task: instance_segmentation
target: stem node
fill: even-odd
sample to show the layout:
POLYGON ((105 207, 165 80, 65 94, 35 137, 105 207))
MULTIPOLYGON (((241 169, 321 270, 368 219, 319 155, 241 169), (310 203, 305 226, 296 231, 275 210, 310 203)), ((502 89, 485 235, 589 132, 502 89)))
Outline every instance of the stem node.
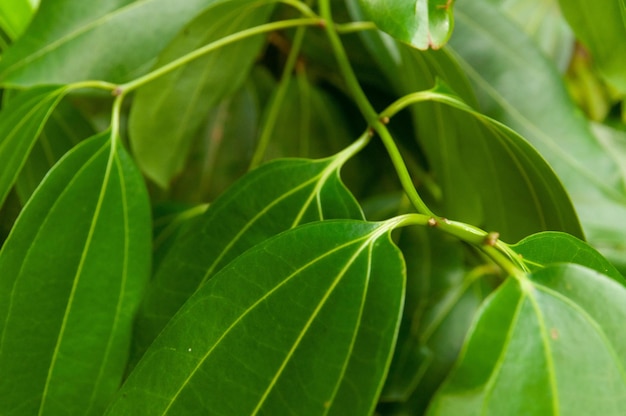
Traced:
POLYGON ((488 246, 495 247, 497 244, 499 237, 500 236, 498 232, 490 232, 485 236, 484 243, 484 244, 488 246))

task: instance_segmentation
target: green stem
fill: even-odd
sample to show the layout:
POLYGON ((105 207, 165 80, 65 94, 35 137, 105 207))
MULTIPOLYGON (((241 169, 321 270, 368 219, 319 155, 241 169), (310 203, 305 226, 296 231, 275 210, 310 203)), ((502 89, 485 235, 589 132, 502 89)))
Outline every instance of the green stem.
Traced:
POLYGON ((115 91, 116 95, 123 95, 140 87, 196 59, 215 50, 235 42, 254 36, 274 31, 293 27, 306 26, 318 26, 324 23, 318 18, 299 18, 269 23, 261 25, 232 34, 218 40, 210 43, 183 56, 147 74, 127 83, 119 85, 115 91))
POLYGON ((404 190, 407 194, 411 202, 418 212, 430 216, 435 216, 423 201, 417 192, 401 154, 392 137, 388 130, 371 104, 360 85, 356 76, 351 66, 344 48, 333 22, 330 4, 330 0, 320 0, 320 13, 326 23, 325 28, 340 69, 348 88, 361 112, 372 129, 378 133, 389 155, 404 190))
POLYGON ((412 225, 428 226, 442 231, 457 238, 462 241, 471 245, 482 251, 486 255, 509 275, 521 280, 525 278, 525 274, 526 268, 524 267, 510 255, 510 248, 503 253, 502 248, 506 245, 498 241, 490 241, 490 234, 474 226, 460 222, 452 221, 442 218, 438 219, 434 217, 426 215, 413 213, 403 215, 387 220, 388 225, 388 229, 392 229, 412 225))
POLYGON ((115 91, 118 86, 115 84, 103 81, 92 80, 94 81, 83 81, 70 84, 67 85, 67 91, 74 90, 92 88, 113 91, 115 91))
POLYGON ((120 118, 122 105, 124 98, 123 94, 115 97, 112 108, 111 125, 111 134, 113 146, 115 148, 115 144, 120 136, 120 118))
POLYGON ((295 67, 300 51, 306 28, 304 27, 299 27, 295 34, 292 46, 285 65, 278 88, 269 108, 268 115, 249 167, 249 171, 258 166, 262 161, 270 141, 270 137, 274 130, 275 125, 287 91, 293 71, 295 67))
POLYGON ((335 30, 340 34, 346 34, 370 30, 376 30, 377 26, 372 22, 364 21, 366 22, 350 22, 342 24, 335 24, 335 30))

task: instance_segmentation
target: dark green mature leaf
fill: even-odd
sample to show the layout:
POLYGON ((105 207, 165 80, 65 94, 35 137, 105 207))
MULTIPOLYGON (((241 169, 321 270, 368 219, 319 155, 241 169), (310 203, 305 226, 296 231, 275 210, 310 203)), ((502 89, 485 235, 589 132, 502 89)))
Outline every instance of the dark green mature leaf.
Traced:
POLYGON ((25 207, 0 253, 0 375, 0 413, 52 415, 66 414, 99 415, 119 385, 128 355, 132 318, 149 274, 150 236, 148 198, 141 176, 117 140, 111 142, 110 133, 105 133, 78 146, 56 165, 25 207))
POLYGON ((435 398, 429 410, 429 415, 561 415, 622 415, 626 404, 626 339, 623 329, 626 318, 626 288, 603 275, 578 265, 564 264, 548 267, 518 281, 510 279, 486 302, 466 344, 459 363, 435 398))
POLYGON ((142 304, 136 326, 135 354, 142 353, 174 314, 193 293, 199 287, 229 262, 249 248, 274 235, 303 223, 327 219, 362 219, 361 208, 339 179, 339 169, 358 148, 353 146, 332 157, 320 160, 294 159, 279 160, 262 166, 244 177, 232 186, 209 207, 206 213, 194 220, 194 224, 182 234, 159 268, 142 304))
POLYGON ((543 232, 525 238, 518 243, 512 246, 513 250, 521 255, 527 264, 533 269, 557 263, 572 263, 582 265, 605 275, 622 284, 626 283, 625 279, 616 268, 597 251, 588 244, 566 233, 552 232, 543 232))
POLYGON ((107 414, 112 416, 121 415, 156 414, 189 415, 202 413, 225 414, 371 415, 391 356, 400 315, 404 288, 404 265, 401 254, 389 238, 390 223, 372 223, 353 221, 325 221, 302 226, 281 234, 254 247, 227 266, 193 296, 162 332, 125 383, 107 414))
POLYGON ((11 40, 13 40, 20 36, 30 21, 34 12, 34 8, 31 0, 5 0, 0 2, 0 30, 4 31, 11 40))
POLYGON ((154 61, 155 57, 180 29, 185 24, 206 7, 221 0, 106 0, 92 0, 87 8, 84 1, 70 0, 43 1, 35 17, 24 34, 4 55, 0 65, 0 81, 5 85, 29 86, 52 83, 67 83, 95 79, 113 82, 125 82, 145 72, 154 61))
POLYGON ((451 36, 454 24, 453 15, 453 6, 454 0, 399 0, 382 2, 375 0, 359 0, 359 4, 366 18, 375 22, 377 26, 397 39, 410 44, 420 49, 426 49, 430 48, 437 49, 443 46, 451 36))
POLYGON ((280 157, 296 157, 317 158, 324 157, 338 152, 350 144, 352 136, 341 108, 325 91, 316 86, 307 78, 306 73, 301 72, 289 80, 275 124, 272 129, 270 142, 265 156, 268 161, 280 157))
POLYGON ((575 107, 564 88, 560 75, 545 59, 530 39, 513 24, 496 8, 490 7, 479 1, 463 1, 456 7, 457 27, 450 44, 476 87, 482 108, 487 114, 512 127, 530 141, 557 173, 573 201, 589 242, 605 254, 614 253, 615 263, 626 256, 626 247, 623 243, 623 237, 626 232, 626 193, 621 169, 602 147, 590 131, 588 123, 575 107))
POLYGON ((7 105, 0 113, 0 167, 0 206, 1 206, 17 178, 28 156, 46 121, 66 91, 65 87, 45 86, 30 90, 20 94, 7 105))
POLYGON ((477 209, 467 212, 461 208, 454 218, 499 232, 503 239, 517 240, 533 233, 546 230, 562 230, 582 238, 582 231, 575 212, 568 196, 559 180, 543 158, 519 135, 504 125, 479 113, 462 102, 445 85, 441 84, 430 91, 424 92, 423 99, 445 104, 449 106, 437 109, 440 119, 448 121, 436 123, 429 136, 421 138, 435 168, 450 173, 442 178, 444 192, 455 192, 472 193, 479 196, 477 209), (453 164, 447 171, 442 165, 453 164))
POLYGON ((51 114, 20 173, 15 184, 15 188, 20 199, 24 205, 39 184, 45 175, 63 155, 82 140, 95 134, 94 129, 78 110, 68 102, 61 101, 55 110, 51 114))
POLYGON ((626 93, 626 43, 619 40, 626 39, 626 7, 623 0, 607 0, 599 3, 580 0, 559 0, 563 14, 580 40, 589 48, 595 64, 606 79, 623 93, 626 93))
POLYGON ((443 381, 456 361, 474 316, 485 297, 491 290, 481 279, 495 272, 494 267, 485 264, 468 271, 464 261, 463 246, 457 241, 435 230, 412 227, 396 231, 400 234, 398 245, 404 254, 407 265, 407 287, 403 319, 396 348, 381 399, 382 405, 378 407, 384 415, 423 414, 432 396, 443 381))
MULTIPOLYGON (((194 137, 210 109, 237 90, 245 80, 263 42, 263 37, 257 36, 233 44, 206 55, 178 69, 163 76, 139 90, 132 108, 129 124, 132 150, 138 163, 147 176, 163 188, 167 188, 171 180, 182 170, 194 137)), ((215 40, 265 22, 273 9, 274 3, 265 3, 248 0, 236 0, 215 4, 186 26, 161 54, 155 66, 159 67, 215 40)))

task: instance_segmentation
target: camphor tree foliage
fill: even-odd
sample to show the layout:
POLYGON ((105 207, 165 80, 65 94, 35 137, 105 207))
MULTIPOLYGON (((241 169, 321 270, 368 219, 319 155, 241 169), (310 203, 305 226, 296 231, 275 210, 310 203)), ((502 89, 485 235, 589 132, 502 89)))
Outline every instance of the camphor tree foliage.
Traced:
POLYGON ((1 55, 0 168, 1 233, 0 270, 0 414, 5 415, 542 415, 624 415, 626 411, 626 116, 626 3, 622 0, 595 2, 578 0, 129 0, 0 0, 1 55))

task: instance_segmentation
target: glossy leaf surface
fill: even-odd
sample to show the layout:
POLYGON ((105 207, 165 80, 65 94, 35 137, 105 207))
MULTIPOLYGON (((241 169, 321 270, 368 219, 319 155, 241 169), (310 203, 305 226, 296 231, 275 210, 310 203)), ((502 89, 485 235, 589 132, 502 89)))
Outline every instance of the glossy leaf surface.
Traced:
POLYGON ((404 285, 404 265, 400 253, 390 240, 388 224, 352 221, 331 221, 304 225, 259 244, 231 263, 195 293, 163 331, 125 383, 107 415, 163 414, 182 415, 203 413, 228 414, 371 415, 381 387, 391 354, 401 310, 404 285))
POLYGON ((61 87, 46 86, 33 89, 20 94, 7 105, 0 113, 0 167, 0 207, 14 184, 26 160, 46 121, 66 90, 61 87))
POLYGON ((135 354, 143 352, 169 320, 198 287, 204 283, 229 262, 249 248, 274 235, 303 223, 326 219, 362 219, 362 214, 356 201, 339 179, 339 168, 354 152, 356 148, 349 148, 334 157, 320 160, 288 159, 275 161, 262 166, 244 177, 231 187, 209 207, 206 213, 193 220, 193 226, 182 233, 163 261, 149 287, 137 320, 135 354))
POLYGON ((434 110, 438 116, 429 135, 422 138, 434 166, 449 174, 443 177, 443 190, 478 195, 473 199, 479 206, 468 212, 466 207, 457 208, 457 217, 466 222, 477 224, 484 228, 498 231, 504 240, 517 240, 529 234, 545 230, 561 230, 582 237, 582 231, 571 202, 558 178, 544 160, 526 140, 504 125, 479 113, 465 104, 444 85, 439 83, 432 91, 422 93, 427 106, 432 102, 445 104, 445 107, 426 107, 428 111, 434 110), (459 162, 452 169, 444 166, 451 161, 459 162), (454 123, 440 122, 452 119, 454 123))
POLYGON ((608 0, 597 3, 588 2, 583 0, 558 0, 564 15, 580 40, 589 48, 595 64, 608 81, 622 92, 626 94, 626 73, 624 69, 626 65, 626 43, 621 41, 610 42, 606 39, 622 40, 626 38, 626 6, 622 0, 608 0))
POLYGON ((92 79, 114 82, 124 82, 144 73, 149 69, 155 57, 183 26, 206 7, 219 0, 187 0, 183 2, 175 0, 91 0, 88 8, 83 1, 69 0, 43 1, 35 17, 24 34, 3 56, 0 66, 0 82, 6 85, 28 86, 53 83, 68 83, 92 79), (150 24, 137 24, 143 22, 150 24))
POLYGON ((132 318, 149 274, 150 234, 148 199, 141 176, 117 141, 113 146, 108 133, 104 133, 78 146, 53 169, 25 207, 0 253, 0 398, 0 413, 52 415, 67 414, 99 415, 121 381, 128 354, 132 318))
POLYGON ((564 264, 539 270, 520 283, 510 278, 485 304, 480 316, 474 325, 458 364, 432 403, 428 415, 500 415, 505 414, 544 415, 621 415, 626 404, 626 338, 623 331, 623 323, 626 318, 626 288, 603 275, 578 265, 564 264))
POLYGON ((623 234, 626 230, 626 194, 622 170, 592 134, 586 121, 575 107, 563 85, 560 75, 544 58, 533 43, 498 9, 486 6, 481 2, 459 2, 456 12, 458 22, 455 34, 450 44, 475 86, 483 111, 516 130, 532 143, 559 176, 572 200, 579 216, 588 241, 605 254, 612 254, 616 264, 626 256, 626 248, 623 244, 623 234), (512 43, 516 45, 515 51, 511 47, 512 43))
POLYGON ((61 101, 51 114, 43 129, 19 175, 15 184, 15 189, 23 205, 39 184, 45 175, 58 161, 63 155, 82 140, 95 134, 94 129, 76 108, 68 102, 61 101))
POLYGON ((359 4, 366 18, 375 22, 380 29, 399 40, 410 44, 420 49, 426 49, 430 48, 437 49, 442 47, 448 40, 452 32, 454 24, 453 17, 453 6, 454 0, 399 0, 393 1, 359 0, 359 4))
POLYGON ((543 232, 525 238, 518 243, 512 246, 513 250, 520 254, 528 265, 534 270, 538 266, 544 266, 559 263, 572 263, 581 265, 603 274, 622 284, 626 283, 623 277, 617 269, 596 250, 588 244, 566 233, 552 232, 543 232))
POLYGON ((456 240, 433 230, 408 227, 396 232, 400 234, 398 245, 404 254, 407 265, 407 286, 403 318, 393 359, 381 398, 380 413, 385 415, 420 414, 424 412, 432 396, 454 365, 474 317, 485 297, 492 290, 481 280, 495 269, 485 264, 469 270, 465 264, 463 247, 456 240))
MULTIPOLYGON (((192 141, 211 109, 224 98, 234 93, 245 80, 264 40, 262 36, 256 36, 219 49, 159 78, 139 90, 134 101, 130 118, 130 127, 131 146, 137 162, 148 177, 164 188, 168 187, 172 178, 179 174, 185 164, 192 141)), ((248 0, 236 0, 216 4, 186 26, 160 55, 154 67, 159 67, 218 39, 265 22, 272 10, 273 2, 268 5, 248 0)))

